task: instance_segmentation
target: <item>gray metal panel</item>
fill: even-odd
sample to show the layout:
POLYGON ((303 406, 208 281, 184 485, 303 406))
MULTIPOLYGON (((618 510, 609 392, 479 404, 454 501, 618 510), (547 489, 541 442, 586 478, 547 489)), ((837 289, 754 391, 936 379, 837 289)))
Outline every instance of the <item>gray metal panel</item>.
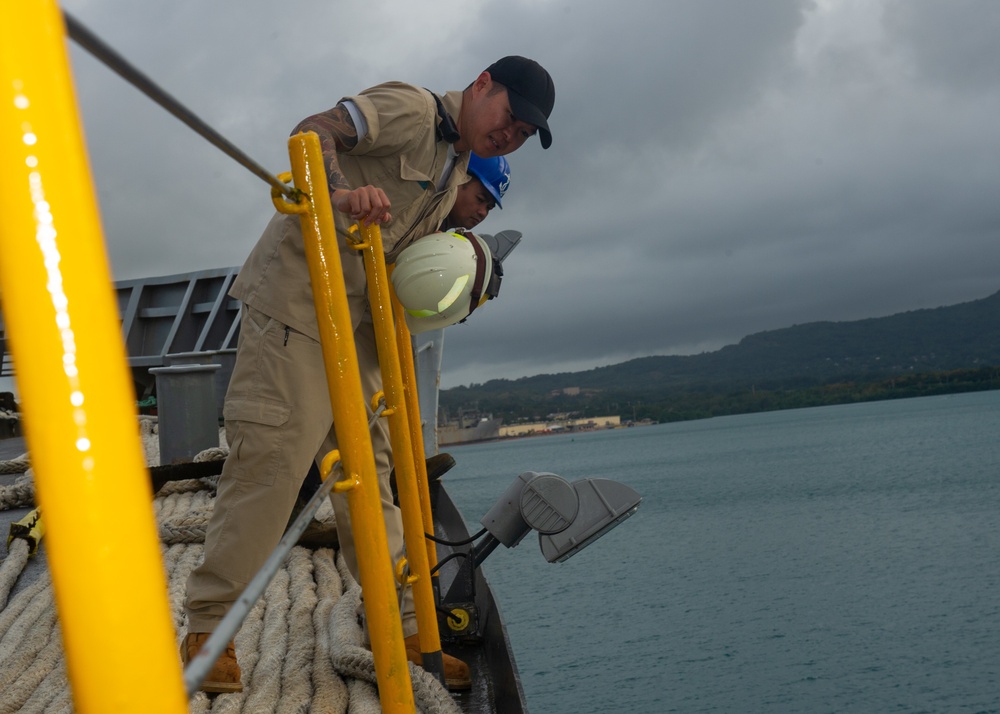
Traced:
POLYGON ((171 324, 160 350, 161 354, 165 355, 172 352, 187 352, 193 349, 193 339, 188 318, 192 311, 192 299, 197 282, 196 277, 188 280, 185 290, 177 306, 162 307, 157 311, 158 315, 172 318, 171 324))
POLYGON ((415 366, 419 406, 425 453, 429 456, 439 453, 439 446, 437 429, 438 397, 443 351, 444 330, 434 330, 414 335, 415 366))
POLYGON ((227 292, 240 268, 230 267, 166 276, 120 281, 115 284, 123 321, 123 334, 131 366, 145 368, 165 365, 164 356, 171 353, 228 349, 238 333, 239 302, 228 297, 227 292))
POLYGON ((198 337, 194 346, 194 351, 203 351, 209 349, 222 349, 232 325, 232 315, 227 323, 225 318, 227 306, 231 299, 227 295, 230 286, 235 276, 235 272, 221 277, 221 278, 201 333, 198 337), (209 348, 205 345, 218 345, 209 348))
POLYGON ((241 315, 241 302, 233 300, 231 302, 233 306, 229 309, 233 314, 233 319, 225 338, 223 341, 223 349, 236 349, 241 315))
MULTIPOLYGON (((199 351, 233 350, 236 346, 239 332, 240 302, 227 295, 240 267, 227 267, 173 275, 119 281, 114 284, 119 315, 122 321, 122 333, 134 382, 140 394, 149 393, 155 381, 148 373, 148 368, 164 366, 166 354, 199 351)), ((14 376, 14 367, 7 349, 4 323, 0 312, 0 376, 14 376)))
POLYGON ((0 316, 0 377, 13 376, 14 372, 13 362, 11 357, 6 348, 7 343, 2 324, 2 316, 0 316))
POLYGON ((120 303, 124 303, 123 292, 130 295, 126 310, 122 313, 124 334, 129 355, 133 357, 192 351, 220 349, 236 312, 230 308, 231 302, 225 297, 238 268, 228 268, 120 282, 116 284, 120 303))

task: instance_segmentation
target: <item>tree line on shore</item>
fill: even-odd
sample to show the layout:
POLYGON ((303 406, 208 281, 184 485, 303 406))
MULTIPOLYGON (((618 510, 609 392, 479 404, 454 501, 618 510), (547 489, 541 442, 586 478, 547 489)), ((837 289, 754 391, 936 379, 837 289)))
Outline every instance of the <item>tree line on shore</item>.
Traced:
POLYGON ((983 299, 956 305, 847 322, 816 322, 752 334, 715 352, 686 356, 651 356, 581 372, 540 375, 513 380, 500 379, 440 391, 440 404, 446 411, 473 410, 502 418, 505 424, 545 419, 553 414, 573 414, 583 417, 617 414, 624 420, 676 421, 731 414, 994 389, 1000 389, 1000 292, 983 299))

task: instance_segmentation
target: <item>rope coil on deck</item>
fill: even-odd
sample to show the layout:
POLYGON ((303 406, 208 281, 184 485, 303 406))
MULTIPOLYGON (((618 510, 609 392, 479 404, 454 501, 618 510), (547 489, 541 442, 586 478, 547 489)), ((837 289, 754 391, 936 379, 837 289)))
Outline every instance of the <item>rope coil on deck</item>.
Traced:
MULTIPOLYGON (((35 492, 33 479, 29 475, 24 475, 15 480, 14 484, 4 487, 0 492, 0 510, 29 507, 33 505, 35 492)), ((20 463, 24 466, 20 473, 26 473, 30 467, 26 461, 20 463)), ((5 471, 4 473, 19 473, 18 471, 5 471)), ((13 462, 3 462, 8 464, 13 462)))
MULTIPOLYGON (((381 712, 372 653, 364 647, 357 614, 361 591, 339 554, 329 548, 313 550, 297 546, 251 611, 235 640, 244 686, 244 692, 211 697, 199 691, 190 702, 190 712, 311 712, 337 714, 363 714, 381 712)), ((0 714, 19 712, 73 712, 50 577, 47 570, 6 602, 28 560, 27 543, 15 538, 7 556, 0 564, 0 608, 0 647, 0 714)), ((202 560, 205 528, 213 507, 215 478, 169 482, 159 491, 153 505, 162 546, 173 622, 179 643, 187 631, 182 603, 188 575, 202 560)), ((459 714, 460 708, 434 677, 412 664, 410 670, 418 711, 428 714, 459 714)), ((31 507, 34 489, 26 459, 21 459, 26 471, 14 485, 0 486, 0 509, 31 507)), ((144 450, 151 465, 160 461, 154 421, 140 422, 144 450)), ((225 447, 200 453, 195 460, 224 459, 225 447)), ((334 515, 328 501, 316 517, 328 522, 334 515)))

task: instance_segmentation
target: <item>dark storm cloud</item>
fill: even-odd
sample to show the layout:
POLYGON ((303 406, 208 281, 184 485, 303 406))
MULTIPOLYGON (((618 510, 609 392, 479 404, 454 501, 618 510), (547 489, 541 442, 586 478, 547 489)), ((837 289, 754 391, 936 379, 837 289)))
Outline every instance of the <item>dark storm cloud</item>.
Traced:
MULTIPOLYGON (((986 0, 649 1, 436 2, 434 14, 401 0, 263 3, 112 3, 105 0, 75 0, 65 7, 265 166, 285 171, 287 132, 303 117, 380 80, 399 79, 439 90, 465 87, 484 66, 506 53, 533 56, 552 72, 557 91, 550 151, 532 141, 510 158, 514 177, 504 205, 481 226, 485 232, 517 228, 526 238, 507 262, 501 296, 463 325, 447 331, 444 386, 502 377, 582 369, 644 355, 714 350, 749 333, 817 320, 857 319, 975 299, 997 291, 1000 268, 1000 167, 999 6, 986 0)), ((123 278, 240 264, 271 213, 267 187, 76 49, 73 63, 115 276, 123 278)))
POLYGON ((997 39, 1000 35, 1000 16, 992 0, 955 0, 948 2, 929 0, 895 0, 887 5, 885 16, 885 26, 891 40, 898 42, 901 50, 910 54, 916 68, 924 77, 948 90, 969 91, 973 92, 996 87, 1000 80, 1000 55, 997 51, 997 39))

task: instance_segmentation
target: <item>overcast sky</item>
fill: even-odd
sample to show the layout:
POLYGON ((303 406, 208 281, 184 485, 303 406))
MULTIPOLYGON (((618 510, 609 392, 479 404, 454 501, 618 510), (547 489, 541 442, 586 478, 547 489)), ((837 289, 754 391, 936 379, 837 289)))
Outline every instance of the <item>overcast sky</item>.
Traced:
MULTIPOLYGON (((401 80, 440 91, 464 88, 487 65, 505 54, 523 54, 541 62, 554 77, 553 146, 545 152, 534 139, 510 157, 513 179, 504 206, 480 226, 484 232, 519 229, 525 238, 507 261, 501 297, 446 334, 444 386, 604 366, 643 355, 691 354, 718 349, 751 333, 819 320, 853 320, 980 299, 1000 288, 1000 4, 991 0, 506 0, 193 1, 64 0, 63 7, 274 174, 288 168, 286 137, 297 121, 381 80, 401 80)), ((71 57, 114 276, 116 280, 242 264, 272 212, 268 188, 73 44, 71 57)))

